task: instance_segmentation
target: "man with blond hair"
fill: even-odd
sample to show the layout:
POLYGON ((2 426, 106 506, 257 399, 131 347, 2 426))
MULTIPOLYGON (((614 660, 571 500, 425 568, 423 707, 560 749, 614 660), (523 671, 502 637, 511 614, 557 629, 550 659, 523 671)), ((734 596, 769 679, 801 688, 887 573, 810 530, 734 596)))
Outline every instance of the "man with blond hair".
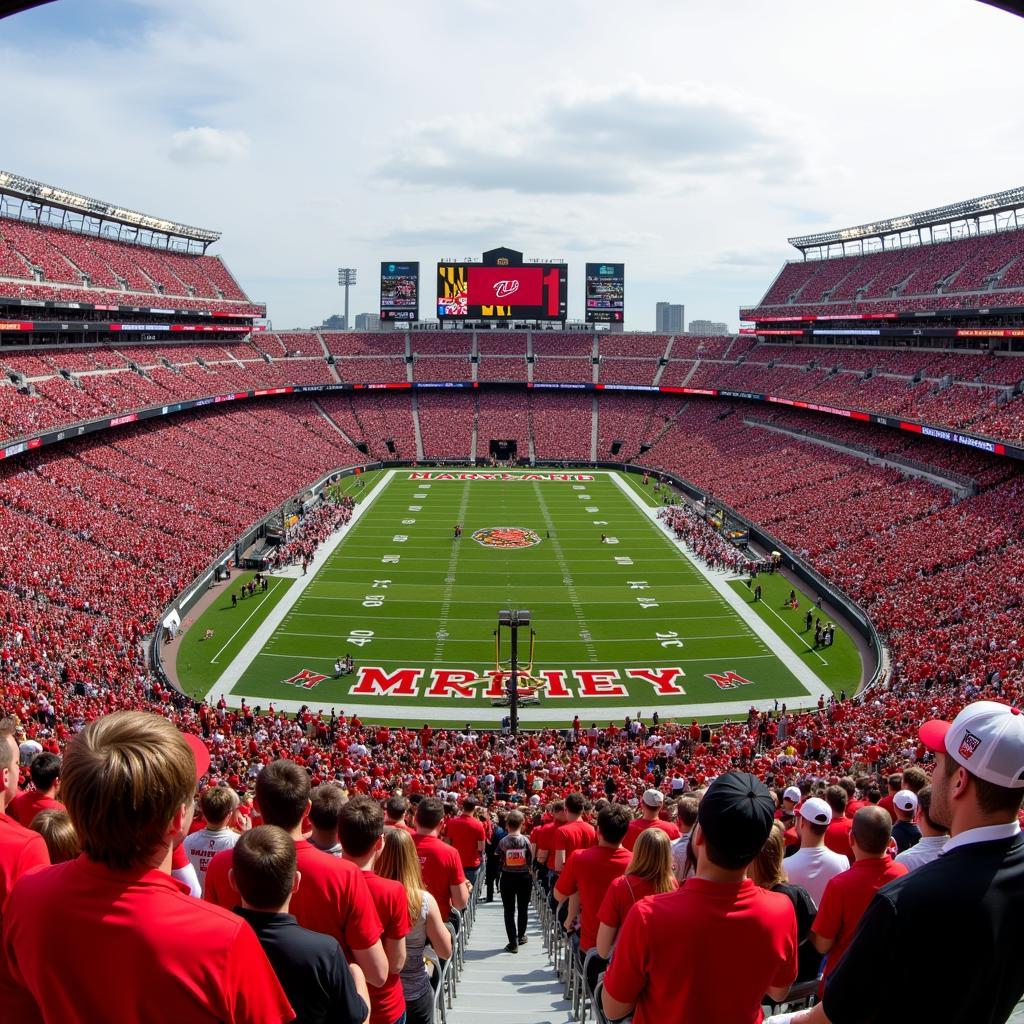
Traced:
POLYGON ((62 798, 80 839, 82 857, 23 876, 12 890, 4 912, 2 947, 14 984, 35 1003, 33 1016, 21 1018, 55 1024, 93 1024, 98 1021, 180 1020, 248 1024, 285 1024, 296 1017, 253 931, 238 916, 190 897, 170 876, 173 849, 181 843, 191 824, 197 782, 209 768, 210 756, 199 737, 181 735, 162 715, 121 711, 92 721, 69 743, 63 766, 62 798))
POLYGON ((233 848, 240 835, 228 827, 229 820, 239 806, 239 799, 235 791, 226 786, 208 786, 200 796, 200 807, 207 826, 189 835, 184 841, 183 848, 197 875, 201 891, 205 886, 206 871, 213 857, 220 851, 233 848))

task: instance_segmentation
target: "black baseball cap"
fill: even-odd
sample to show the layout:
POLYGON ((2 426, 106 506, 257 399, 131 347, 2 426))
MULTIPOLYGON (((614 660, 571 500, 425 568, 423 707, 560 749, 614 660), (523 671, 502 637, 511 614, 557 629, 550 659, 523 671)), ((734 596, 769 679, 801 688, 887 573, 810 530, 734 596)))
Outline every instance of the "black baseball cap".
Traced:
POLYGON ((698 810, 698 821, 705 836, 715 849, 738 859, 751 860, 760 852, 771 830, 775 811, 775 804, 768 787, 751 773, 732 771, 718 777, 711 785, 700 802, 698 810))

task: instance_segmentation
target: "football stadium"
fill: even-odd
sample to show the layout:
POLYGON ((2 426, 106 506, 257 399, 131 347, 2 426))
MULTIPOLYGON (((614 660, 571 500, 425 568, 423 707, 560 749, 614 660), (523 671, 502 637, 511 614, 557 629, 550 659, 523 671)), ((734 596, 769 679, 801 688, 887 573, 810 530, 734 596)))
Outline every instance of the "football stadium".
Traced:
MULTIPOLYGON (((188 120, 157 159, 143 145, 172 102, 155 75, 104 130, 139 174, 112 173, 113 153, 52 148, 61 127, 16 117, 0 182, 0 1021, 308 1021, 439 1024, 956 1022, 1024 1022, 1024 714, 1024 187, 989 189, 991 166, 935 166, 935 181, 898 160, 916 117, 969 121, 969 150, 1019 158, 1019 135, 988 119, 987 90, 1017 89, 998 63, 963 91, 921 55, 880 60, 888 94, 832 82, 817 96, 776 68, 789 109, 750 121, 731 84, 704 82, 689 109, 632 47, 663 28, 696 31, 716 17, 697 4, 641 17, 623 35, 622 90, 572 98, 530 112, 508 99, 503 137, 471 149, 473 114, 418 122, 380 100, 401 155, 346 148, 333 196, 309 138, 291 147, 300 108, 267 101, 248 132, 206 127, 198 66, 188 120), (850 148, 802 163, 771 142, 831 103, 849 118, 850 148), (682 305, 658 301, 678 276, 728 322, 684 321, 682 305), (685 226, 637 198, 671 180, 691 204, 685 226), (723 139, 743 132, 770 174, 744 175, 723 139), (729 182, 727 238, 715 241, 700 206, 719 211, 712 182, 729 182), (324 292, 318 246, 359 252, 324 292), (615 181, 618 139, 637 145, 641 178, 615 181), (689 272, 662 276, 663 246, 699 251, 689 272), (360 198, 345 183, 349 160, 380 178, 360 198), (700 172, 665 130, 717 155, 700 172), (349 317, 350 290, 375 312, 349 317), (528 123, 536 155, 515 148, 528 123), (588 164, 585 137, 609 154, 588 164), (214 212, 229 230, 194 227, 214 212), (360 202, 376 221, 361 235, 360 202)), ((33 57, 73 45, 87 62, 122 52, 133 83, 150 63, 251 52, 273 88, 388 91, 407 69, 398 55, 331 68, 312 59, 385 15, 301 10, 278 44, 309 38, 308 81, 259 62, 254 35, 217 7, 103 0, 89 25, 68 1, 0 5, 0 81, 66 109, 71 146, 73 79, 33 57)), ((952 46, 957 28, 1019 49, 1024 27, 1017 4, 917 0, 897 15, 952 46)), ((851 56, 872 40, 883 6, 831 15, 794 0, 807 24, 847 28, 851 56)), ((479 38, 477 23, 438 37, 404 1, 395 12, 439 44, 433 82, 479 38)), ((743 16, 788 44, 789 16, 750 7, 743 16)), ((568 75, 570 38, 536 60, 568 75)), ((496 4, 456 4, 497 28, 496 4)), ((244 92, 219 82, 223 111, 244 92)))

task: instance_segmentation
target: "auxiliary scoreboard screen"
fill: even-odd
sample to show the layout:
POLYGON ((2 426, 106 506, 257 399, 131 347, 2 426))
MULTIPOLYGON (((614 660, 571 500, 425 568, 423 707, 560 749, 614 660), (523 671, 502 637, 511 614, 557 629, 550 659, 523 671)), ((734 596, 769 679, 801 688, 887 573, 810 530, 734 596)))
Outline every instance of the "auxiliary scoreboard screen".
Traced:
POLYGON ((419 262, 381 262, 380 304, 380 321, 415 321, 419 319, 418 310, 419 262))
POLYGON ((624 263, 587 263, 585 285, 585 322, 590 323, 622 323, 624 316, 624 263))
POLYGON ((436 310, 439 319, 514 319, 548 321, 565 321, 567 314, 568 269, 565 264, 484 265, 473 263, 438 263, 436 310))

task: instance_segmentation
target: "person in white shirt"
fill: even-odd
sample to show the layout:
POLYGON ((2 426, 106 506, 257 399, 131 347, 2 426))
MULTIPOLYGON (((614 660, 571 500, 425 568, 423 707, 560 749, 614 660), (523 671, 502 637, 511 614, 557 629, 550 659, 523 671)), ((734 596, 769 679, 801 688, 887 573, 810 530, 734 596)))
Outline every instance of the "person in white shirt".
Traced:
POLYGON ((903 864, 912 871, 936 859, 942 852, 949 839, 948 830, 934 822, 930 816, 932 789, 930 785, 923 788, 917 795, 919 813, 917 823, 922 836, 918 843, 896 856, 895 861, 903 864))
POLYGON ((676 806, 677 824, 681 834, 680 838, 671 843, 672 871, 677 881, 682 884, 688 876, 694 873, 695 861, 690 859, 688 850, 693 828, 697 820, 699 801, 695 796, 684 796, 679 799, 676 806))
POLYGON ((819 905, 827 883, 833 876, 849 869, 850 865, 848 858, 829 850, 824 844, 825 833, 832 820, 832 809, 827 802, 819 798, 809 798, 797 810, 798 833, 801 845, 799 850, 784 862, 787 877, 791 884, 802 886, 810 895, 816 907, 819 905))
POLYGON ((240 836, 228 827, 228 822, 240 803, 234 790, 226 786, 208 786, 200 796, 200 806, 206 823, 206 827, 187 836, 183 844, 185 852, 198 877, 200 888, 204 891, 207 868, 214 856, 223 850, 233 848, 240 836))

